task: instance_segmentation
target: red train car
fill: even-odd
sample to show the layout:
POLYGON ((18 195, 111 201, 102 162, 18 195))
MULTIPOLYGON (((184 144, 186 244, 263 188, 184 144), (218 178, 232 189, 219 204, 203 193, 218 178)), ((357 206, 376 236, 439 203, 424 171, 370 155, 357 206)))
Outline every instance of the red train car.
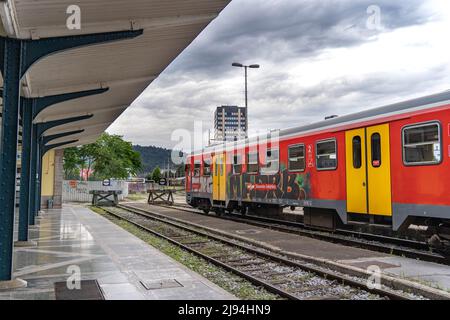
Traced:
POLYGON ((284 207, 304 207, 304 224, 332 229, 341 224, 364 224, 389 226, 394 231, 406 229, 412 224, 425 225, 444 242, 449 240, 450 204, 450 91, 438 94, 332 119, 309 125, 276 132, 267 137, 259 137, 207 148, 188 157, 186 168, 186 180, 187 202, 194 207, 221 212, 228 210, 238 210, 244 213, 249 210, 270 214, 279 214, 284 207))

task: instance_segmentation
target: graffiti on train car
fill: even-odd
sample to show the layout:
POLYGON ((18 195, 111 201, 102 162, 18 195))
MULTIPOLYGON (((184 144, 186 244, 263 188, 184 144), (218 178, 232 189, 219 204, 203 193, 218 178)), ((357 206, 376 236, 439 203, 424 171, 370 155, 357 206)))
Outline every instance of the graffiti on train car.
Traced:
POLYGON ((289 173, 286 169, 282 172, 274 175, 257 175, 245 173, 241 175, 229 175, 228 192, 229 199, 234 200, 242 199, 242 200, 263 199, 271 199, 305 200, 308 199, 311 191, 310 184, 310 173, 300 174, 295 174, 289 173))
POLYGON ((213 185, 212 177, 206 176, 208 177, 193 177, 192 180, 192 190, 193 192, 206 193, 212 193, 212 183, 213 185))

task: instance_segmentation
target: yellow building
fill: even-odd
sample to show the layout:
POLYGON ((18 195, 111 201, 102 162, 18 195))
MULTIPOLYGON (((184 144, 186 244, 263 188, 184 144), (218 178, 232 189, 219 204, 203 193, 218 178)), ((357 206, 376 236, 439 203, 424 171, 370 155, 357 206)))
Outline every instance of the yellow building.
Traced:
POLYGON ((62 197, 62 187, 63 169, 62 164, 63 154, 63 150, 51 150, 45 154, 42 160, 42 178, 41 197, 42 199, 41 204, 43 208, 47 208, 48 204, 48 200, 52 200, 53 204, 53 207, 57 208, 61 207, 62 197))

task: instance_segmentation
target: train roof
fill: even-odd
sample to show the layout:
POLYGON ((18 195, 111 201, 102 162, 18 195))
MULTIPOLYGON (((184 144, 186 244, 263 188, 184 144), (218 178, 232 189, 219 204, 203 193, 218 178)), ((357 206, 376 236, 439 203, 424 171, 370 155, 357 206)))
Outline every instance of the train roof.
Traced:
MULTIPOLYGON (((331 128, 346 124, 358 123, 364 120, 374 120, 380 117, 397 115, 418 110, 426 109, 443 105, 447 102, 450 105, 450 90, 448 90, 443 92, 418 98, 367 110, 314 123, 301 126, 284 129, 279 131, 279 137, 283 137, 291 135, 317 131, 321 129, 331 128)), ((247 143, 255 142, 258 136, 256 136, 245 140, 241 140, 225 144, 225 148, 230 148, 236 145, 241 145, 247 143)), ((204 149, 203 152, 208 152, 216 150, 224 146, 223 143, 215 146, 211 146, 204 149)), ((201 152, 198 151, 193 154, 198 154, 201 152)))
POLYGON ((439 93, 406 101, 379 107, 331 119, 322 121, 315 123, 287 129, 280 131, 280 136, 289 135, 293 133, 300 133, 328 127, 334 127, 342 124, 346 124, 369 119, 375 119, 382 116, 388 116, 405 113, 409 111, 413 111, 412 109, 420 108, 421 109, 430 108, 441 105, 446 101, 450 103, 450 90, 439 93))

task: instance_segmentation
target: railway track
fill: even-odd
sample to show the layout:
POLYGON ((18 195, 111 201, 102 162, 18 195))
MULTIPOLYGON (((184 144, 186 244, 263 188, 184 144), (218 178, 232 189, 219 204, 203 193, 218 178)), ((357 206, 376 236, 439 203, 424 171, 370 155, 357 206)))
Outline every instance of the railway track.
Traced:
MULTIPOLYGON (((345 245, 357 247, 370 250, 424 261, 450 265, 450 258, 443 255, 429 251, 429 247, 427 243, 418 241, 372 234, 352 231, 342 229, 338 229, 332 233, 331 232, 309 229, 302 223, 275 219, 250 215, 243 216, 239 214, 232 213, 231 215, 214 216, 221 219, 225 219, 284 232, 292 233, 317 239, 345 245)), ((177 205, 173 206, 157 205, 166 208, 171 208, 197 214, 207 215, 202 211, 184 206, 177 205)))
POLYGON ((137 209, 121 206, 113 208, 101 208, 118 219, 124 220, 191 253, 196 255, 215 265, 225 269, 285 299, 386 299, 405 300, 417 298, 391 289, 384 286, 372 288, 367 288, 367 280, 353 277, 316 266, 309 262, 296 261, 223 237, 200 229, 187 222, 181 222, 166 216, 137 209))

